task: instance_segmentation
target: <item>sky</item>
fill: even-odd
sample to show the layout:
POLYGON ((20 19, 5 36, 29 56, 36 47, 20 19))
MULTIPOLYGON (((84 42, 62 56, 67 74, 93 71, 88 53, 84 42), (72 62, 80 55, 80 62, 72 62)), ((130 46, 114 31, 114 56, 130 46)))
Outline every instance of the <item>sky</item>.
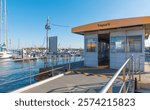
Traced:
MULTIPOLYGON (((84 37, 80 35, 74 34, 71 32, 71 28, 77 26, 100 21, 114 19, 133 17, 144 16, 150 16, 150 0, 7 0, 7 8, 8 32, 8 36, 11 41, 10 48, 17 48, 18 46, 18 42, 20 42, 20 47, 27 47, 36 46, 38 47, 43 46, 44 39, 46 34, 45 29, 46 19, 48 15, 51 23, 61 25, 68 26, 66 27, 60 27, 51 25, 51 29, 49 33, 50 36, 58 36, 58 41, 59 47, 64 48, 70 47, 75 48, 83 48, 84 46, 84 37)), ((150 40, 146 42, 149 44, 150 40)))

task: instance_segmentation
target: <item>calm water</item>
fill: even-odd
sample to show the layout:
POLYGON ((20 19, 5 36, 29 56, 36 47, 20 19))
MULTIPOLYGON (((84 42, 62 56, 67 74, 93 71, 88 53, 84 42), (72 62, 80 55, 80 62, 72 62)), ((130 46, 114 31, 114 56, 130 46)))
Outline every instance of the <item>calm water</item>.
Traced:
MULTIPOLYGON (((44 67, 44 61, 40 59, 35 61, 31 61, 31 63, 27 62, 21 63, 23 62, 12 62, 11 59, 6 59, 8 60, 0 60, 0 93, 10 92, 19 88, 26 86, 30 84, 30 77, 29 79, 30 74, 33 75, 38 74, 39 72, 39 68, 44 67), (30 66, 28 65, 31 65, 31 69, 29 69, 30 66), (23 80, 18 80, 21 78, 23 80), (29 71, 30 70, 32 71, 29 71)), ((54 62, 54 65, 58 64, 56 65, 64 64, 68 63, 68 60, 64 60, 61 58, 60 57, 58 62, 54 62)), ((71 60, 71 62, 76 62, 81 60, 81 57, 75 57, 77 58, 72 57, 71 60)), ((31 78, 31 83, 35 83, 34 77, 31 78)), ((51 61, 49 58, 49 62, 48 65, 51 66, 51 61)))

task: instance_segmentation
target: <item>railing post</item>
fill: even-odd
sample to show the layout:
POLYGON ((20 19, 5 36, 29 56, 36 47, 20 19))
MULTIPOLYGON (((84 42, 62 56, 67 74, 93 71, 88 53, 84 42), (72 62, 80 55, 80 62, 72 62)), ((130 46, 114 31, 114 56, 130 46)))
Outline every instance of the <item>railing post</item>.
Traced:
MULTIPOLYGON (((129 76, 129 83, 133 82, 131 80, 131 70, 132 66, 131 61, 133 59, 130 59, 129 64, 129 74, 128 72, 129 76)), ((131 91, 131 86, 129 86, 129 91, 131 91)))
POLYGON ((29 79, 30 77, 29 81, 30 79, 30 85, 32 83, 31 80, 31 60, 29 58, 29 79))
POLYGON ((70 71, 71 67, 71 55, 69 55, 69 66, 68 70, 70 71))
POLYGON ((123 89, 123 93, 126 93, 126 84, 124 84, 126 81, 126 71, 125 73, 126 69, 125 71, 126 68, 124 66, 122 73, 123 71, 123 85, 124 83, 123 89))
POLYGON ((141 76, 140 65, 140 55, 139 57, 139 81, 141 81, 141 76))
POLYGON ((131 58, 128 64, 128 68, 129 80, 131 80, 131 72, 130 74, 131 68, 131 58))
POLYGON ((53 73, 54 60, 54 56, 51 57, 51 61, 52 73, 52 78, 54 74, 53 73))
POLYGON ((132 80, 134 80, 134 59, 132 57, 132 80))

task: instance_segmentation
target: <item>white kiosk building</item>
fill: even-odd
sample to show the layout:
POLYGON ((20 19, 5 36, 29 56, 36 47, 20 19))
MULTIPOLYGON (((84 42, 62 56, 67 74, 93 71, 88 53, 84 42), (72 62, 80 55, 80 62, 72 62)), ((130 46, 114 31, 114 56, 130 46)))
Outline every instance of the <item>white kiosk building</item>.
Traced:
POLYGON ((150 34, 150 15, 146 17, 129 18, 121 19, 111 20, 93 23, 85 25, 72 28, 72 32, 77 34, 84 35, 84 45, 85 43, 84 49, 85 63, 84 61, 85 66, 109 66, 109 68, 118 69, 120 68, 127 58, 133 54, 135 63, 137 65, 135 69, 139 69, 139 65, 142 71, 144 70, 145 54, 145 39, 147 39, 150 34), (140 58, 140 64, 135 61, 140 58))

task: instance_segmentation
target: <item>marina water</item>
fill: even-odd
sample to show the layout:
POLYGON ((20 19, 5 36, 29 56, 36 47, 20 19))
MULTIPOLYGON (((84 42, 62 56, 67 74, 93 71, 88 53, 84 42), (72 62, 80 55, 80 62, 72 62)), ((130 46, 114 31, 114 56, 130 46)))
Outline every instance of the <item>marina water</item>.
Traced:
MULTIPOLYGON (((44 60, 42 59, 33 60, 29 62, 25 62, 19 61, 20 62, 15 62, 10 59, 3 59, 5 60, 0 60, 0 91, 2 93, 10 92, 12 91, 28 85, 32 83, 38 82, 32 77, 30 79, 30 74, 31 76, 38 74, 39 74, 39 68, 43 68, 44 66, 44 60)), ((68 64, 68 60, 60 57, 57 61, 55 65, 68 64)), ((70 63, 71 62, 77 62, 83 60, 83 58, 81 57, 71 57, 70 63)), ((48 61, 48 65, 50 66, 52 65, 51 61, 52 62, 50 58, 48 61)))

